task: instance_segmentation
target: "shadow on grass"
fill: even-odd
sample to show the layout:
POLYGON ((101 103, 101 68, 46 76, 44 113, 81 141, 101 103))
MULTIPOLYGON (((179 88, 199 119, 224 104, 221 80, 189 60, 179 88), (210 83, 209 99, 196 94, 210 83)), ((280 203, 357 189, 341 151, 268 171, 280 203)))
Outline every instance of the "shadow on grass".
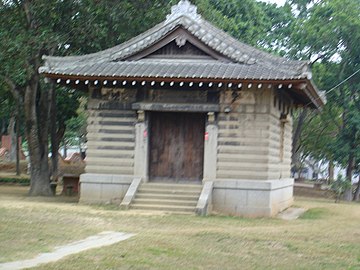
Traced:
POLYGON ((62 194, 61 195, 62 187, 60 186, 55 196, 29 196, 28 193, 30 187, 22 184, 16 183, 0 183, 0 197, 3 199, 10 199, 14 200, 34 202, 45 203, 54 203, 58 204, 65 203, 69 203, 73 204, 79 202, 79 196, 76 194, 69 196, 62 194))

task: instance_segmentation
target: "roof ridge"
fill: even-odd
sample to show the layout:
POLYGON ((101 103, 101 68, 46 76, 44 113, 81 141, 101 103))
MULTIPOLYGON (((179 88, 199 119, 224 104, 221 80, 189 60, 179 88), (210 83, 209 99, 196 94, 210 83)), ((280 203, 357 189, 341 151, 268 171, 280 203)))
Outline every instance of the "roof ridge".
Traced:
POLYGON ((201 15, 198 13, 197 12, 197 8, 196 6, 191 4, 188 0, 180 0, 178 4, 171 7, 171 13, 166 16, 166 18, 165 23, 175 19, 184 15, 186 15, 193 19, 193 20, 197 21, 202 19, 201 15))

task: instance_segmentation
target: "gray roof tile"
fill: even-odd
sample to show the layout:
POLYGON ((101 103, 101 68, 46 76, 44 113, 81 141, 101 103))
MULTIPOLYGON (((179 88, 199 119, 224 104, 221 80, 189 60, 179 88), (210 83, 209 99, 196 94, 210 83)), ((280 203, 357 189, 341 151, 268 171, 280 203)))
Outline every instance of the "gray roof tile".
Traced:
POLYGON ((52 74, 78 76, 111 77, 149 77, 164 78, 168 77, 173 78, 205 78, 210 79, 214 78, 231 79, 262 79, 269 80, 277 78, 287 80, 296 78, 300 75, 293 72, 289 72, 285 73, 281 71, 276 71, 267 67, 261 66, 257 64, 251 65, 233 63, 211 62, 195 63, 185 61, 173 63, 173 61, 140 60, 138 61, 124 61, 105 63, 81 65, 80 67, 74 66, 59 67, 54 70, 49 70, 45 73, 52 74))

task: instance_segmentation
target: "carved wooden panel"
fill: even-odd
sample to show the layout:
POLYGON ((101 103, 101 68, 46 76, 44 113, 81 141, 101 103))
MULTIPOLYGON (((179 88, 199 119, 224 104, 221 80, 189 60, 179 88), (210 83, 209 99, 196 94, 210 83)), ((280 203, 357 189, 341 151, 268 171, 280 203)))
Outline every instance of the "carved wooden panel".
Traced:
POLYGON ((150 91, 149 89, 149 94, 148 101, 153 102, 159 102, 180 103, 206 103, 207 101, 207 92, 205 91, 199 91, 191 90, 193 91, 179 90, 178 90, 156 89, 151 89, 150 91))
POLYGON ((105 87, 101 89, 101 99, 105 100, 109 100, 118 101, 124 103, 128 103, 135 102, 136 100, 137 91, 135 89, 115 88, 105 88, 105 87))

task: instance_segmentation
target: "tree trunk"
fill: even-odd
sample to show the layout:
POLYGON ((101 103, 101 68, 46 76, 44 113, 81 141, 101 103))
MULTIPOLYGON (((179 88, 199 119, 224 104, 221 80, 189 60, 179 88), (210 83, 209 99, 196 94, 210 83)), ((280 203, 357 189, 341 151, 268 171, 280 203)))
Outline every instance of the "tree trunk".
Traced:
POLYGON ((16 160, 16 134, 15 129, 16 119, 15 115, 10 116, 10 120, 8 128, 8 133, 10 137, 10 144, 9 155, 9 159, 12 163, 13 162, 16 160))
POLYGON ((306 116, 307 116, 307 110, 305 109, 303 109, 300 114, 297 120, 296 127, 294 131, 292 145, 292 166, 296 168, 295 169, 297 172, 299 168, 300 156, 299 145, 301 134, 306 116))
POLYGON ((360 197, 360 173, 359 176, 358 181, 355 193, 353 199, 355 201, 359 201, 360 197))
POLYGON ((52 123, 50 132, 51 138, 51 165, 52 181, 53 181, 57 182, 58 180, 59 172, 58 167, 58 163, 59 157, 58 159, 59 146, 65 132, 65 125, 60 125, 58 128, 56 124, 57 120, 56 98, 56 92, 54 84, 51 84, 50 89, 51 108, 50 113, 51 123, 52 123))
POLYGON ((65 159, 67 156, 67 147, 66 140, 63 139, 63 158, 65 159))
POLYGON ((49 170, 48 157, 44 155, 41 158, 34 166, 32 162, 30 169, 31 181, 30 183, 31 185, 29 193, 30 196, 49 196, 53 195, 51 192, 50 187, 49 170))
POLYGON ((48 96, 46 91, 39 91, 39 78, 36 73, 29 84, 26 88, 24 101, 25 123, 26 123, 25 127, 26 135, 29 147, 30 168, 31 184, 29 195, 34 196, 51 196, 50 181, 48 158, 48 129, 49 121, 48 102, 48 96), (38 104, 36 103, 38 94, 40 98, 38 104))
MULTIPOLYGON (((59 158, 59 153, 60 143, 64 135, 65 131, 65 126, 60 126, 57 131, 55 128, 55 131, 51 130, 51 162, 52 181, 57 181, 59 176, 59 170, 58 166, 59 158), (55 132, 55 134, 52 133, 55 132)), ((54 127, 50 128, 53 129, 53 128, 54 127)))
POLYGON ((16 174, 18 177, 21 173, 20 168, 20 144, 21 142, 19 141, 20 135, 20 107, 21 106, 17 105, 16 112, 16 148, 16 174))
MULTIPOLYGON (((348 182, 349 180, 351 184, 352 182, 353 172, 355 163, 355 159, 353 154, 352 151, 349 155, 349 159, 348 164, 346 171, 346 178, 348 182)), ((350 201, 353 199, 352 192, 352 188, 348 189, 344 192, 344 200, 349 201, 350 201)))
POLYGON ((328 166, 328 184, 332 183, 334 180, 334 162, 331 160, 330 159, 328 166))

